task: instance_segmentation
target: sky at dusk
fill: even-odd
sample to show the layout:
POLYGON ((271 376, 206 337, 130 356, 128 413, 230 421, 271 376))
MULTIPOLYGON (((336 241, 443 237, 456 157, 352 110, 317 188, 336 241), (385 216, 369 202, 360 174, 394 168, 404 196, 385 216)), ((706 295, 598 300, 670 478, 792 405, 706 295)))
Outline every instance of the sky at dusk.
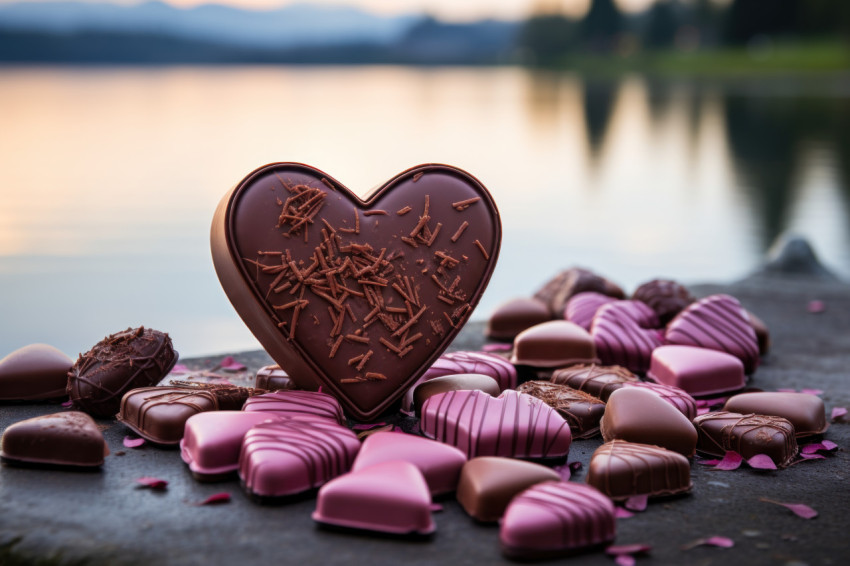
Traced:
MULTIPOLYGON (((471 20, 484 18, 517 19, 528 15, 537 7, 544 6, 551 10, 559 9, 570 15, 579 16, 587 10, 590 0, 309 0, 313 4, 344 5, 353 5, 375 13, 388 14, 427 12, 443 19, 456 21, 471 20)), ((251 9, 271 9, 294 3, 305 3, 305 0, 216 0, 212 2, 205 0, 164 0, 173 5, 183 7, 191 7, 206 3, 226 4, 251 9)), ((624 11, 634 12, 644 10, 654 0, 615 0, 624 11)), ((138 0, 86 0, 127 4, 138 3, 138 0)), ((0 3, 10 3, 17 0, 0 0, 0 3)), ((61 1, 79 1, 77 0, 57 0, 61 1)))

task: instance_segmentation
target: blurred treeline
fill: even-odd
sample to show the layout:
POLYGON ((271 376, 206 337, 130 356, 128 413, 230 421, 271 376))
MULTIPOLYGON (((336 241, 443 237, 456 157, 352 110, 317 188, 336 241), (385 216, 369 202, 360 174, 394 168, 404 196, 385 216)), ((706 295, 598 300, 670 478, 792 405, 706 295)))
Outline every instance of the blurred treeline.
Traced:
POLYGON ((532 16, 524 22, 519 32, 518 43, 526 62, 534 64, 556 64, 575 54, 613 54, 628 55, 640 52, 674 51, 691 52, 741 47, 763 48, 772 44, 830 40, 843 42, 850 39, 850 0, 658 0, 646 11, 636 14, 624 14, 613 0, 591 0, 589 8, 581 18, 571 18, 562 12, 557 2, 539 1, 532 16))

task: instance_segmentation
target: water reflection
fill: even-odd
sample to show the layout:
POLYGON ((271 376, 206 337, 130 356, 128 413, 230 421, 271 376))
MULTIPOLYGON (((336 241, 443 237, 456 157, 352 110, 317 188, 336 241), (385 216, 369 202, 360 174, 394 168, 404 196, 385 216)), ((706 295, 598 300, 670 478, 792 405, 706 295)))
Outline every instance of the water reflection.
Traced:
POLYGON ((688 282, 735 279, 752 270, 776 235, 790 227, 811 237, 827 263, 850 276, 850 109, 840 91, 826 85, 822 94, 694 83, 653 83, 635 75, 616 82, 585 82, 577 76, 512 69, 304 68, 229 68, 101 69, 0 69, 0 287, 0 353, 33 341, 47 341, 74 355, 110 331, 141 323, 170 330, 184 355, 251 347, 255 344, 222 294, 209 260, 208 227, 216 203, 229 186, 258 165, 277 160, 304 161, 326 170, 362 195, 376 183, 413 164, 429 161, 456 163, 479 177, 492 190, 501 210, 505 235, 500 264, 477 314, 479 318, 508 296, 527 294, 552 273, 573 263, 592 267, 628 287, 661 274, 688 282))

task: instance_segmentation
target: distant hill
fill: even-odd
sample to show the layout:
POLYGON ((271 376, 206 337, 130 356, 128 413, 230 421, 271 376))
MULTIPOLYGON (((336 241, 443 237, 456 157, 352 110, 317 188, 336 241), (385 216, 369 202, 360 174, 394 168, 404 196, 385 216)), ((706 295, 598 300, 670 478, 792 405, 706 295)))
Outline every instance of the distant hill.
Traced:
POLYGON ((300 4, 269 11, 251 11, 216 5, 203 5, 186 11, 158 1, 129 6, 91 3, 27 3, 0 5, 0 62, 13 63, 153 64, 170 63, 233 63, 346 64, 369 63, 426 64, 486 64, 507 61, 512 55, 519 23, 495 21, 450 24, 419 15, 383 17, 349 7, 316 6, 300 4))

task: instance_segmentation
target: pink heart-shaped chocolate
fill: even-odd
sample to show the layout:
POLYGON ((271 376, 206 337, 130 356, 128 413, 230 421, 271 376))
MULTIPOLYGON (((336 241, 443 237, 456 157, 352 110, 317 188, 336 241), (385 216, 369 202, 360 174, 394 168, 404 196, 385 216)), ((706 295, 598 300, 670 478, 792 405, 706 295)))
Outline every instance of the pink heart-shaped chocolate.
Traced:
POLYGON ((661 334, 657 329, 660 325, 657 317, 650 307, 639 301, 622 300, 613 302, 600 307, 593 320, 591 331, 600 360, 605 364, 623 366, 634 372, 644 373, 650 366, 652 351, 663 344, 661 334))
POLYGON ((709 296, 694 303, 681 312, 668 324, 665 336, 666 341, 670 344, 703 347, 728 353, 740 359, 744 365, 745 372, 750 375, 759 365, 759 348, 757 338, 747 313, 734 297, 722 294, 709 296))
POLYGON ((363 201, 330 176, 303 164, 277 163, 255 170, 224 197, 214 217, 211 238, 213 259, 221 284, 241 318, 275 360, 301 388, 314 390, 321 386, 339 400, 352 418, 373 420, 404 392, 450 344, 478 302, 493 272, 500 247, 501 229, 498 211, 489 193, 473 176, 451 166, 428 164, 409 169, 384 184, 363 201))

